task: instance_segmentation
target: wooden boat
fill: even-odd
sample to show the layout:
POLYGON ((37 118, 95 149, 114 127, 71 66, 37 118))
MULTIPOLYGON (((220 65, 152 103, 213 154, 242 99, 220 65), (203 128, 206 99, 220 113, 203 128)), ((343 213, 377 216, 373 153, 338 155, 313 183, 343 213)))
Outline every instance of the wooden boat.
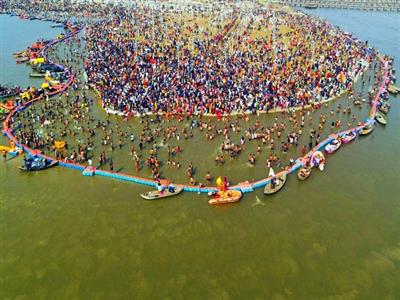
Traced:
POLYGON ((53 28, 63 28, 64 26, 64 24, 54 24, 49 27, 53 28))
POLYGON ((15 57, 27 56, 26 55, 26 51, 25 50, 23 51, 14 52, 13 55, 15 57))
POLYGON ((400 88, 393 85, 389 85, 387 89, 388 92, 392 94, 398 94, 400 92, 400 88))
POLYGON ((318 4, 308 3, 307 3, 303 5, 304 8, 309 9, 316 9, 318 8, 318 4))
POLYGON ((46 73, 30 73, 29 76, 32 77, 45 77, 46 75, 46 73))
POLYGON ((287 174, 285 172, 284 174, 278 177, 275 177, 276 182, 275 186, 272 186, 272 182, 270 182, 265 186, 264 193, 265 195, 269 195, 277 193, 278 191, 282 189, 286 182, 287 178, 287 174))
POLYGON ((53 167, 57 165, 59 163, 56 160, 48 162, 49 161, 45 160, 45 163, 38 166, 33 166, 29 168, 28 169, 26 165, 19 166, 21 167, 18 168, 22 171, 39 171, 53 167))
POLYGON ((27 57, 23 57, 17 60, 16 61, 17 64, 23 63, 29 61, 29 58, 27 57))
POLYGON ((167 188, 161 192, 157 190, 153 191, 145 192, 147 193, 140 194, 141 197, 146 200, 155 200, 159 199, 173 196, 177 195, 183 191, 183 188, 181 187, 175 187, 174 192, 170 192, 167 188))
POLYGON ((303 181, 305 180, 311 175, 312 167, 308 166, 305 166, 301 168, 300 169, 297 174, 297 178, 301 181, 303 181))
POLYGON ((225 204, 237 202, 242 198, 242 192, 237 190, 229 190, 225 191, 219 191, 210 195, 212 198, 207 202, 211 205, 225 204))
POLYGON ((383 104, 378 107, 378 108, 382 113, 387 114, 389 112, 390 108, 391 107, 386 104, 383 104))
POLYGON ((386 125, 387 124, 387 120, 385 118, 381 113, 377 112, 376 113, 375 118, 377 122, 383 125, 386 125))
POLYGON ((334 152, 341 146, 342 142, 340 139, 333 139, 330 143, 326 145, 325 150, 328 154, 330 154, 334 152))
POLYGON ((373 130, 374 129, 374 125, 373 124, 369 124, 367 125, 366 125, 361 129, 359 134, 362 135, 366 135, 370 134, 373 130))
POLYGON ((355 131, 351 131, 349 132, 348 132, 343 135, 342 136, 342 141, 345 145, 346 144, 352 141, 356 138, 357 135, 355 131))
POLYGON ((318 167, 320 171, 322 171, 324 170, 325 162, 325 158, 324 154, 320 151, 315 151, 311 156, 311 162, 312 166, 318 167))

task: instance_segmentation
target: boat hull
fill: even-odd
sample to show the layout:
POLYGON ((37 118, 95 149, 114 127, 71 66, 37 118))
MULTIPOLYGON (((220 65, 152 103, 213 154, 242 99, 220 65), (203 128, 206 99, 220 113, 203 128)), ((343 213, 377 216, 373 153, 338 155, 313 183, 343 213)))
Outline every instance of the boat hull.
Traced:
POLYGON ((346 144, 354 140, 356 137, 357 136, 355 132, 352 131, 351 133, 346 133, 346 134, 342 136, 342 143, 346 144))
POLYGON ((160 199, 174 196, 180 194, 183 190, 184 189, 180 187, 176 187, 174 192, 172 192, 172 193, 167 190, 161 192, 157 190, 156 191, 152 191, 140 194, 141 197, 146 200, 156 200, 160 199))
POLYGON ((44 167, 38 168, 33 168, 27 169, 24 165, 19 167, 20 170, 23 171, 28 171, 26 172, 35 171, 39 171, 47 169, 55 166, 58 165, 58 161, 52 161, 44 167))
POLYGON ((301 181, 303 181, 307 179, 311 174, 312 168, 310 167, 303 167, 298 171, 297 176, 297 178, 301 181))
POLYGON ((287 176, 288 175, 284 174, 276 178, 277 184, 273 187, 270 181, 265 187, 264 192, 265 195, 271 195, 276 193, 281 190, 284 186, 287 180, 287 176))
POLYGON ((370 134, 373 131, 374 127, 372 126, 365 126, 367 127, 363 127, 360 132, 359 134, 363 136, 370 134))
POLYGON ((336 145, 331 143, 328 144, 325 148, 326 153, 331 154, 338 150, 342 143, 342 142, 337 140, 336 139, 337 143, 336 145))
POLYGON ((224 191, 219 191, 214 195, 212 196, 214 197, 207 202, 211 205, 226 204, 237 202, 242 198, 242 192, 237 190, 230 190, 223 192, 224 191))
POLYGON ((376 121, 382 125, 386 125, 387 124, 387 120, 386 119, 382 114, 378 113, 375 116, 376 121))

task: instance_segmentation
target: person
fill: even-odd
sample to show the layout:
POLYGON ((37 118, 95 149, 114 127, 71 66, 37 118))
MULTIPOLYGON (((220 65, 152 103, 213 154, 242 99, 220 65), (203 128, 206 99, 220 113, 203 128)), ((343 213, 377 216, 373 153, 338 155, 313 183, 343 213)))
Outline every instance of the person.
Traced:
POLYGON ((219 176, 216 181, 217 186, 219 190, 222 190, 222 180, 221 176, 219 176))
POLYGON ((277 186, 277 181, 276 177, 273 177, 271 180, 271 187, 274 188, 277 186))
POLYGON ((24 164, 27 170, 30 170, 31 166, 31 160, 27 159, 25 155, 23 159, 24 163, 24 164))
POLYGON ((110 171, 113 171, 113 161, 111 158, 109 163, 110 167, 110 171))
POLYGON ((229 183, 228 182, 226 175, 223 180, 222 187, 222 191, 226 191, 228 188, 229 183))
POLYGON ((208 185, 210 185, 212 180, 210 172, 208 171, 206 175, 206 180, 208 185))
POLYGON ((161 183, 160 180, 157 184, 157 188, 158 192, 160 192, 161 195, 164 191, 164 188, 161 183))
POLYGON ((175 191, 175 187, 171 182, 168 186, 168 190, 170 193, 174 193, 175 191))

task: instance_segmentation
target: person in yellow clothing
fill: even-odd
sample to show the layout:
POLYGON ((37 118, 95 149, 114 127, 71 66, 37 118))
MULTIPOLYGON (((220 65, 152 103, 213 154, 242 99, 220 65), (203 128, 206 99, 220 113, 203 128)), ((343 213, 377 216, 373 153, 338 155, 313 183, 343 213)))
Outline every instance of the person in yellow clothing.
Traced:
POLYGON ((217 187, 220 191, 222 187, 222 182, 223 184, 221 176, 219 176, 216 181, 216 182, 217 187))

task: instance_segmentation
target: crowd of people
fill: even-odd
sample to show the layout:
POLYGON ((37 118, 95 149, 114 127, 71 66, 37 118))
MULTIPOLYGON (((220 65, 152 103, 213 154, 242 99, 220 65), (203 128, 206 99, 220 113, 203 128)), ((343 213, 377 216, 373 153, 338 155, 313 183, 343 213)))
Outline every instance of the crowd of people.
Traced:
POLYGON ((157 113, 178 114, 208 114, 219 115, 242 112, 268 111, 275 108, 287 108, 305 105, 334 97, 352 85, 354 80, 364 69, 374 55, 367 44, 352 39, 346 34, 328 23, 302 14, 273 13, 255 8, 249 16, 239 9, 235 9, 223 18, 210 12, 199 17, 190 15, 184 21, 168 14, 156 14, 148 15, 136 10, 100 22, 84 31, 89 54, 84 66, 88 79, 100 92, 104 107, 111 111, 129 114, 157 113), (219 32, 212 34, 201 21, 205 18, 215 23, 219 32), (253 38, 254 32, 267 30, 264 36, 253 38))

